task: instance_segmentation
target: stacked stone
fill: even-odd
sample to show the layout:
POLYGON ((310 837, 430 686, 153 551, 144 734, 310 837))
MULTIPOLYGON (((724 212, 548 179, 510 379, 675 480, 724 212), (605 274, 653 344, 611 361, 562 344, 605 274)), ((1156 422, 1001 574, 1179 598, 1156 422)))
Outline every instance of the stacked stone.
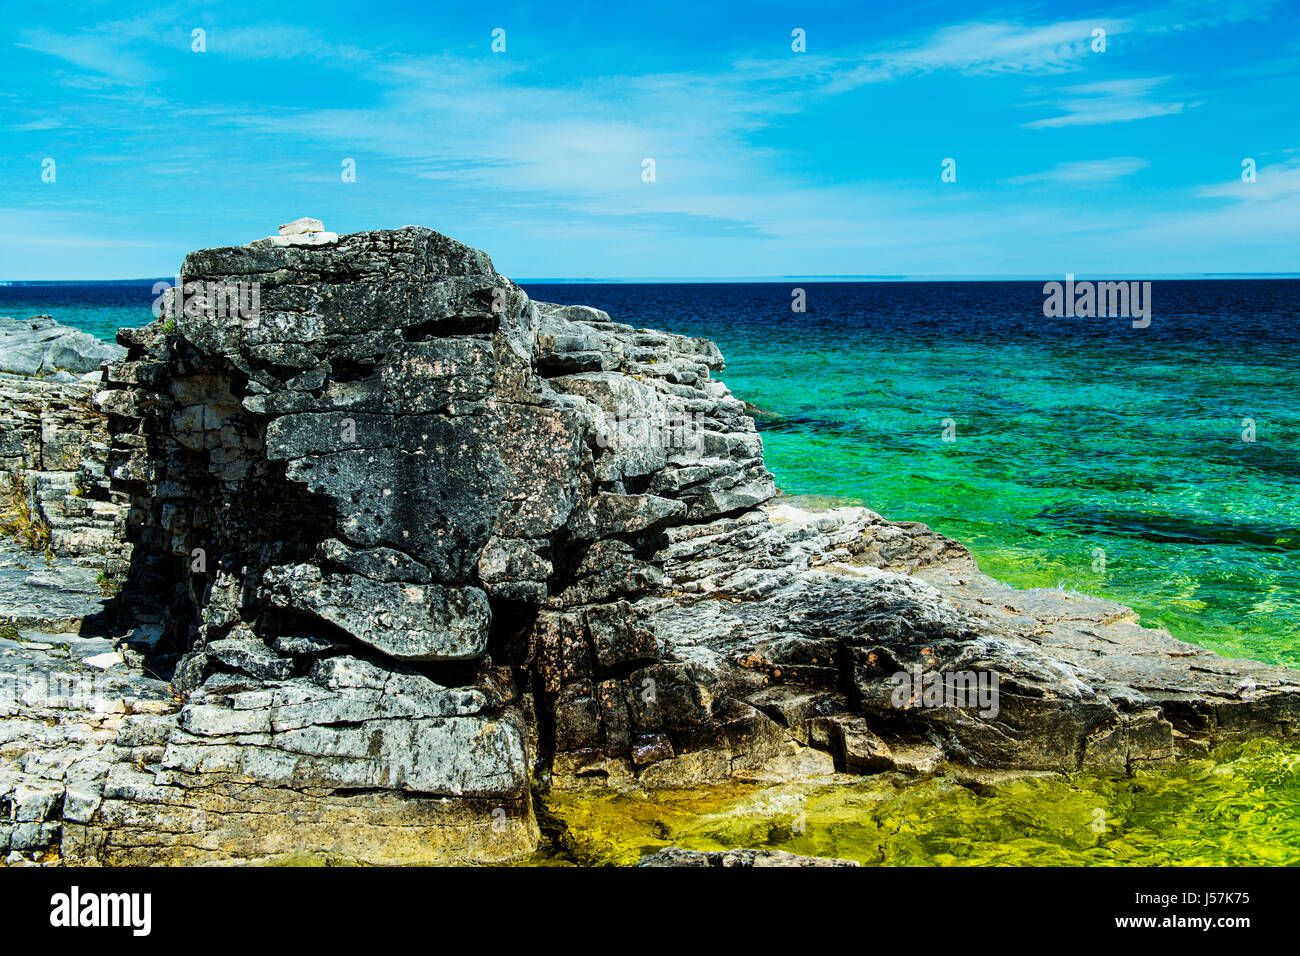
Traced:
MULTIPOLYGON (((26 495, 25 508, 31 520, 42 522, 50 528, 50 547, 55 553, 70 556, 115 578, 123 576, 128 564, 121 533, 125 516, 125 496, 111 489, 103 468, 109 440, 106 418, 90 405, 98 385, 89 381, 60 382, 54 379, 0 374, 0 493, 11 494, 16 480, 26 495)), ((84 377, 99 379, 98 371, 84 377)))

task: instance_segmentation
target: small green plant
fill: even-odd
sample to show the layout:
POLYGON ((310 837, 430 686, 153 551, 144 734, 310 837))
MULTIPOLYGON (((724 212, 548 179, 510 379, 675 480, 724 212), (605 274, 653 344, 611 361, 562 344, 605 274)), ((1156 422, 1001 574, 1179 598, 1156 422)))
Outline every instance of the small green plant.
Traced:
POLYGON ((102 571, 96 579, 96 583, 103 594, 109 597, 115 597, 121 592, 122 586, 120 582, 112 578, 102 571))
POLYGON ((176 323, 174 319, 168 319, 163 322, 162 327, 163 331, 168 334, 176 333, 176 323))
POLYGON ((27 549, 45 554, 48 564, 53 558, 50 527, 43 519, 33 513, 30 507, 26 479, 18 472, 12 472, 9 477, 8 498, 0 515, 0 533, 10 537, 27 549))

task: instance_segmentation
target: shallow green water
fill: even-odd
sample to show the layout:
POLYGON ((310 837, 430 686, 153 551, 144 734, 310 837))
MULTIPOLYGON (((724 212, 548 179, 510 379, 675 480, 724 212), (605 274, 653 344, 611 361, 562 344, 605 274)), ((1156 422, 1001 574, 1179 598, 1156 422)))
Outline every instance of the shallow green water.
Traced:
POLYGON ((865 865, 1099 865, 1300 865, 1300 750, 1261 740, 1216 759, 1199 759, 1129 777, 1045 776, 974 788, 945 777, 917 781, 891 774, 858 779, 856 783, 801 782, 766 788, 734 785, 720 788, 603 795, 553 794, 545 800, 547 845, 533 862, 538 864, 633 865, 645 853, 670 845, 702 850, 750 847, 856 860, 865 865))
POLYGON ((1134 606, 1145 622, 1222 653, 1300 667, 1300 371, 1234 365, 1230 358, 1202 363, 1185 354, 1140 366, 1104 367, 1068 350, 1027 342, 1011 353, 981 343, 928 349, 894 341, 877 357, 870 377, 863 375, 860 356, 838 351, 789 357, 776 349, 736 361, 725 377, 732 390, 777 415, 760 422, 768 465, 786 493, 833 495, 897 519, 922 521, 971 548, 984 571, 1015 586, 1066 586, 1134 606), (1243 416, 1255 418, 1258 441, 1241 441, 1243 416), (956 440, 943 441, 944 418, 953 419, 956 440), (810 376, 796 368, 810 362, 822 371, 810 376))

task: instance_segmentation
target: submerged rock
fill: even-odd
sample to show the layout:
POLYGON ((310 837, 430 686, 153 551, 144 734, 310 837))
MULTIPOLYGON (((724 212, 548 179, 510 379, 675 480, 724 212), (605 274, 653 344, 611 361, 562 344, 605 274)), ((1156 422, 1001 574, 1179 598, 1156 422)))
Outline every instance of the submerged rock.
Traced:
POLYGON ((233 317, 174 300, 164 321, 118 333, 128 350, 95 400, 113 435, 105 469, 114 493, 129 497, 130 564, 122 604, 157 631, 143 654, 171 676, 178 711, 160 717, 147 759, 128 764, 105 755, 106 772, 77 791, 96 806, 60 837, 65 858, 117 862, 258 858, 299 849, 370 861, 499 860, 528 854, 538 839, 529 788, 689 786, 732 778, 769 780, 829 772, 930 774, 945 768, 1124 771, 1251 734, 1295 736, 1300 728, 1298 672, 1219 657, 1146 628, 1123 606, 1058 591, 1014 591, 981 574, 965 549, 917 524, 895 524, 861 507, 810 513, 778 502, 750 411, 713 377, 724 365, 712 342, 618 324, 597 309, 534 302, 477 251, 427 229, 407 227, 345 236, 309 231, 189 255, 181 279, 208 288, 255 284, 257 308, 233 317))

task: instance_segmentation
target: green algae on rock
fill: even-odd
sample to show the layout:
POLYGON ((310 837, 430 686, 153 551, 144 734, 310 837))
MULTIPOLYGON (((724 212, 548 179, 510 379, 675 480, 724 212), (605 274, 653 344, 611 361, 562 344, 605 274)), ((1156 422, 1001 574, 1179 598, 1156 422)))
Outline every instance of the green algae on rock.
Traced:
POLYGON ((838 776, 766 786, 729 784, 711 788, 595 794, 550 793, 539 808, 546 836, 542 859, 584 865, 635 865, 644 855, 672 845, 705 852, 740 848, 781 850, 801 855, 850 859, 873 866, 1200 866, 1300 865, 1300 750, 1272 741, 1256 741, 1209 757, 1121 776, 1074 774, 1007 774, 979 780, 961 774, 919 779, 893 774, 853 778, 838 776))

